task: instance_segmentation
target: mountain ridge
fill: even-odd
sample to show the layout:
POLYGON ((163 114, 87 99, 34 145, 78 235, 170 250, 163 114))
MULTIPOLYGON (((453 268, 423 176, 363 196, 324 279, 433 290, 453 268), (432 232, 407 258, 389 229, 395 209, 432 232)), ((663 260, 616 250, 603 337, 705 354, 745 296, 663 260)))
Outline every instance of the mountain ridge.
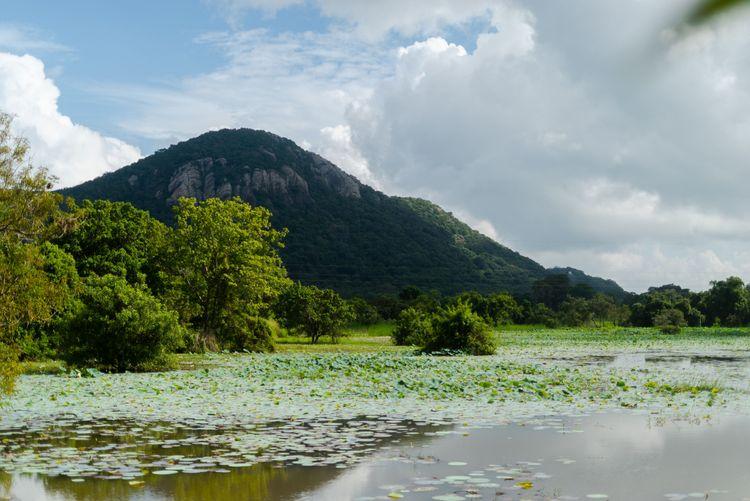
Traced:
MULTIPOLYGON (((343 294, 368 296, 395 292, 408 285, 448 293, 475 290, 482 292, 507 291, 516 294, 529 294, 533 282, 549 273, 542 265, 474 230, 432 202, 416 198, 389 196, 366 185, 317 154, 304 150, 292 141, 269 132, 250 129, 224 129, 205 133, 161 150, 132 164, 60 192, 78 199, 104 199, 129 202, 165 222, 172 222, 171 207, 177 198, 185 196, 199 199, 239 197, 251 204, 267 207, 272 212, 274 225, 290 229, 282 256, 292 278, 337 290, 343 294)), ((607 282, 575 270, 577 279, 607 282)), ((607 289, 625 294, 621 288, 607 284, 607 289)))

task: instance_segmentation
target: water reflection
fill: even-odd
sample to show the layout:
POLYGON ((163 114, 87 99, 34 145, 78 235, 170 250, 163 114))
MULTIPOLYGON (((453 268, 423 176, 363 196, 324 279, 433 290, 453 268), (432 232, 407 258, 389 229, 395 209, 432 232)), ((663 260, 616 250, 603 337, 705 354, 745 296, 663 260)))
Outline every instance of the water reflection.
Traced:
POLYGON ((354 499, 380 499, 397 486, 405 499, 426 500, 438 496, 485 499, 585 499, 591 495, 603 495, 603 499, 743 499, 750 496, 750 456, 746 453, 750 440, 750 418, 726 417, 714 422, 663 422, 647 415, 609 414, 574 419, 550 420, 535 424, 468 430, 468 434, 444 436, 424 445, 402 449, 394 458, 364 463, 318 489, 297 497, 305 500, 354 499), (440 459, 434 463, 419 461, 420 457, 434 457, 440 459))
POLYGON ((401 434, 370 448, 371 459, 356 465, 301 466, 266 463, 227 469, 225 473, 182 473, 166 476, 146 475, 141 486, 132 486, 128 481, 87 478, 78 484, 63 476, 0 475, 0 492, 17 500, 218 500, 306 500, 319 501, 360 499, 364 500, 396 498, 424 500, 444 495, 444 499, 586 499, 587 495, 604 494, 610 499, 740 499, 750 496, 750 418, 725 416, 707 421, 668 421, 649 415, 623 412, 597 415, 549 417, 509 426, 439 428, 419 427, 417 434, 401 434))

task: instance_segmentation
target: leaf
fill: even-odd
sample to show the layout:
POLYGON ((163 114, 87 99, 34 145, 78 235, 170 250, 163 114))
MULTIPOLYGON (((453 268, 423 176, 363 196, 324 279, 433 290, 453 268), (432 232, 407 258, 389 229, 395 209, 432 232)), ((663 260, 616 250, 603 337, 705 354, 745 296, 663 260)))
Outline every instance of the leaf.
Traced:
POLYGON ((703 23, 717 16, 744 4, 750 4, 750 0, 703 0, 693 9, 686 19, 687 23, 695 25, 703 23))

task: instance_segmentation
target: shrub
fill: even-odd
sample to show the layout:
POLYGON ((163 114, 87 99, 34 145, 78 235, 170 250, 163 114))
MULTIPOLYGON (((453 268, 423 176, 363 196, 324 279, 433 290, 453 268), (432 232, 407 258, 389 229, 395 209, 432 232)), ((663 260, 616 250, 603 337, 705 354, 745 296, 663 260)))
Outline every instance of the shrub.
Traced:
POLYGON ((433 315, 431 331, 422 349, 426 352, 451 351, 462 352, 473 355, 489 355, 495 353, 496 347, 490 328, 477 314, 473 313, 469 305, 462 302, 439 311, 433 315))
POLYGON ((278 325, 273 321, 261 317, 244 314, 237 314, 229 317, 222 324, 218 333, 219 340, 222 348, 236 352, 246 351, 257 352, 268 352, 274 350, 273 342, 274 334, 278 334, 278 325))
POLYGON ((122 277, 107 275, 103 277, 88 277, 80 297, 80 304, 64 321, 61 329, 63 358, 71 364, 79 366, 93 366, 107 371, 151 370, 163 367, 168 353, 178 347, 184 336, 184 329, 179 325, 177 314, 167 309, 142 286, 132 286, 122 277))
POLYGON ((682 311, 674 308, 666 309, 659 312, 654 318, 654 326, 660 329, 662 333, 669 334, 678 334, 682 328, 687 325, 682 311))
POLYGON ((391 335, 394 344, 400 346, 406 346, 411 345, 420 346, 424 345, 430 333, 431 329, 430 321, 425 313, 414 308, 410 307, 402 311, 397 318, 394 328, 391 335))
POLYGON ((360 325, 372 325, 376 323, 381 319, 377 309, 372 305, 363 299, 361 298, 354 298, 349 301, 349 305, 352 311, 353 317, 353 322, 360 325))

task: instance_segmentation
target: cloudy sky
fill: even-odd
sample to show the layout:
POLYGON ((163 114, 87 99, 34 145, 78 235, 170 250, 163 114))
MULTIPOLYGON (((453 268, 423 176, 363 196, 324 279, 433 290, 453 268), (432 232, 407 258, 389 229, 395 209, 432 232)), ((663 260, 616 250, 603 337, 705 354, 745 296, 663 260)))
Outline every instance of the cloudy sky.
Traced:
POLYGON ((64 2, 12 0, 5 5, 0 30, 0 109, 16 115, 15 128, 31 140, 36 162, 48 165, 64 185, 71 185, 127 164, 162 147, 214 128, 257 127, 291 138, 387 193, 423 196, 441 204, 489 236, 549 266, 572 266, 616 280, 630 291, 670 282, 701 290, 712 280, 734 274, 750 280, 750 29, 750 12, 738 11, 728 18, 689 33, 675 33, 675 20, 692 5, 690 0, 524 0, 206 0, 103 2, 92 0, 64 2))

